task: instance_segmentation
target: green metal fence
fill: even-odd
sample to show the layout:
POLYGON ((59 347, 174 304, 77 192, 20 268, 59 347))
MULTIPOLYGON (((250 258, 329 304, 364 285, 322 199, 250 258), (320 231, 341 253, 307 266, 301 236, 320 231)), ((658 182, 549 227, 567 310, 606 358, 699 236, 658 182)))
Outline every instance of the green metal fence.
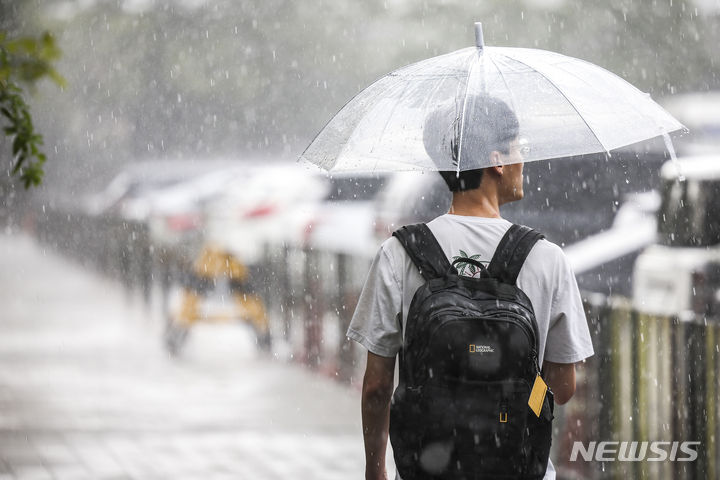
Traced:
POLYGON ((718 372, 720 357, 718 350, 718 320, 693 315, 684 318, 652 316, 634 311, 626 299, 609 299, 602 302, 595 298, 587 301, 587 312, 596 354, 578 368, 579 383, 576 397, 564 408, 553 454, 561 478, 683 479, 717 479, 719 474, 717 461, 718 455, 718 372), (596 451, 592 461, 586 461, 579 456, 571 462, 572 447, 576 440, 587 446, 596 441, 596 451), (633 441, 638 443, 634 452, 639 461, 620 461, 632 453, 633 441), (608 442, 605 455, 597 456, 597 447, 602 442, 608 442), (692 458, 683 449, 697 451, 697 458, 692 461, 683 461, 692 458), (683 442, 700 442, 691 445, 683 442), (609 460, 597 461, 601 457, 609 460))

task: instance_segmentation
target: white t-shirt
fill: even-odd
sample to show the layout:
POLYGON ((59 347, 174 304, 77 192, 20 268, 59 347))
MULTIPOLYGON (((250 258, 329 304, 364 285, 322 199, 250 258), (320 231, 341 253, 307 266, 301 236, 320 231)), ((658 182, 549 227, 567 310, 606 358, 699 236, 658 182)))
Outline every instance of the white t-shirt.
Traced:
MULTIPOLYGON (((518 276, 517 286, 526 293, 533 306, 539 330, 539 364, 546 360, 557 363, 576 363, 594 354, 584 310, 574 274, 562 250, 556 245, 543 239, 533 247, 518 276)), ((395 357, 402 345, 402 334, 412 298, 424 280, 398 240, 392 236, 382 244, 373 262, 348 331, 347 336, 375 354, 386 357, 395 357), (402 313, 402 328, 397 321, 398 313, 402 313)), ((445 214, 427 224, 448 258, 460 256, 474 258, 483 262, 490 261, 501 239, 512 224, 504 219, 445 214)), ((549 462, 545 480, 555 479, 554 466, 549 462)), ((467 266, 461 273, 472 276, 472 267, 467 266)))

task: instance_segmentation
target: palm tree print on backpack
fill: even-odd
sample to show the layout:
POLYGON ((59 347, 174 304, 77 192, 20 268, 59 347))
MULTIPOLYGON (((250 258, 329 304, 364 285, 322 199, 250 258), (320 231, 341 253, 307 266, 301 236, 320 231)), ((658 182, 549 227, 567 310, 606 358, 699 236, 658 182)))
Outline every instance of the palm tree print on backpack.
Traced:
MULTIPOLYGON (((479 275, 481 270, 476 266, 471 263, 462 261, 455 265, 459 274, 465 276, 471 277, 475 277, 479 275)), ((489 262, 480 260, 481 256, 480 254, 468 255, 464 250, 459 250, 459 255, 453 256, 452 261, 467 259, 479 261, 487 265, 489 262)))

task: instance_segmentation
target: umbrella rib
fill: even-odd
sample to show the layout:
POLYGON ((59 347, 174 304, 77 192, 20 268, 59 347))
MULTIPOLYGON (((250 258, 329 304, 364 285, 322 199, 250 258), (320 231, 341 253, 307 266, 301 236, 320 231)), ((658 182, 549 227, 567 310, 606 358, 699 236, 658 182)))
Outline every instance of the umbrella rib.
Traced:
POLYGON ((549 78, 538 70, 532 66, 521 60, 507 56, 517 62, 522 64, 536 72, 540 75, 552 85, 558 93, 564 97, 569 104, 576 112, 580 118, 585 124, 596 139, 602 148, 609 154, 609 150, 600 139, 598 135, 590 124, 586 120, 580 112, 576 106, 554 82, 549 78))
MULTIPOLYGON (((656 120, 655 117, 649 115, 639 109, 635 103, 629 102, 626 104, 640 117, 651 121, 658 129, 661 132, 660 135, 667 134, 670 132, 656 120)), ((563 72, 570 75, 587 85, 590 85, 588 81, 571 70, 563 69, 563 72)), ((646 95, 646 94, 630 83, 619 77, 620 80, 625 82, 630 87, 642 95, 646 95)), ((596 67, 598 66, 581 59, 578 60, 592 67, 596 67)))
MULTIPOLYGON (((462 157, 462 149, 464 133, 464 127, 467 104, 468 99, 467 96, 473 67, 476 65, 476 62, 471 62, 470 67, 467 74, 467 79, 465 87, 465 92, 463 102, 462 116, 460 124, 460 130, 458 142, 458 154, 456 170, 456 175, 458 178, 461 170, 460 164, 462 157)), ((473 51, 473 55, 478 55, 477 51, 473 51)))
MULTIPOLYGON (((430 93, 426 97, 422 105, 426 105, 432 100, 433 96, 441 87, 444 82, 451 77, 445 76, 441 76, 440 80, 430 93)), ((393 108, 385 123, 385 126, 389 125, 390 119, 397 106, 397 103, 393 108)), ((409 83, 406 82, 402 92, 403 94, 407 91, 409 87, 409 83)), ((378 158, 375 162, 373 169, 375 171, 380 161, 378 158)), ((372 147, 371 152, 376 147, 372 147)), ((385 128, 383 128, 384 133, 385 128)), ((379 140, 375 143, 379 142, 379 140)))
MULTIPOLYGON (((504 76, 503 72, 502 71, 498 66, 492 56, 488 54, 488 57, 493 64, 500 75, 500 77, 508 91, 509 92, 511 92, 510 87, 504 76)), ((515 104, 515 99, 513 95, 511 93, 510 98, 512 103, 511 107, 514 112, 517 112, 517 108, 515 104)))

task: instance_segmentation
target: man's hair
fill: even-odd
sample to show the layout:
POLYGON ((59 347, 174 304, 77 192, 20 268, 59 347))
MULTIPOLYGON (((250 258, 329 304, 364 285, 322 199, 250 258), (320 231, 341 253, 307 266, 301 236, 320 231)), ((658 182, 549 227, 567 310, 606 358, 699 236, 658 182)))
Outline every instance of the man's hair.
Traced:
POLYGON ((483 169, 488 167, 486 162, 491 152, 498 151, 505 154, 509 153, 509 143, 519 134, 519 125, 516 115, 503 101, 485 94, 473 94, 468 96, 465 102, 446 104, 432 111, 426 118, 423 129, 423 138, 425 150, 438 168, 439 172, 452 192, 471 190, 479 187, 482 177, 483 169), (457 174, 457 168, 459 163, 464 170, 457 174), (474 165, 478 168, 468 168, 474 165))

